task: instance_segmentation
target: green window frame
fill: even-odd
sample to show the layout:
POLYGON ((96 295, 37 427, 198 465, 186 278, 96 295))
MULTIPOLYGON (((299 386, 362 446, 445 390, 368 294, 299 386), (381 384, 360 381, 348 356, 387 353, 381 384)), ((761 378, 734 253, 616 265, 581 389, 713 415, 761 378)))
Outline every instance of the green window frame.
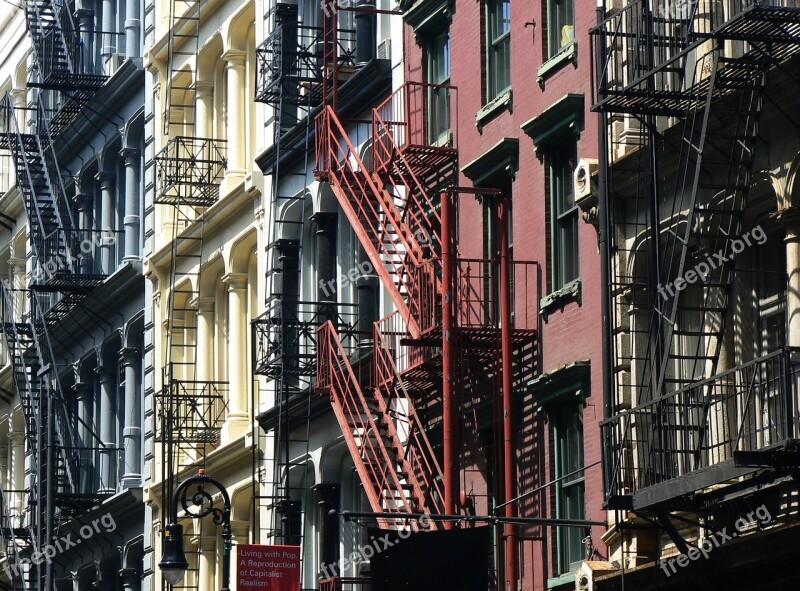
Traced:
POLYGON ((548 190, 550 202, 551 266, 551 292, 562 288, 579 277, 579 251, 578 228, 579 212, 575 201, 573 183, 573 173, 577 158, 576 142, 572 141, 565 145, 553 146, 547 153, 548 169, 548 190))
MULTIPOLYGON (((554 476, 556 482, 555 509, 556 519, 585 519, 585 475, 582 469, 584 465, 582 404, 566 404, 552 410, 555 471, 554 476)), ((559 575, 572 571, 577 563, 584 559, 585 553, 583 541, 584 529, 572 527, 556 527, 556 564, 559 575)))
POLYGON ((510 41, 511 31, 510 0, 487 0, 486 7, 487 16, 486 20, 487 24, 487 97, 489 101, 493 100, 511 87, 511 45, 510 41))
POLYGON ((574 43, 575 17, 574 0, 547 0, 547 28, 548 32, 547 49, 547 59, 552 58, 574 43))
POLYGON ((451 48, 449 27, 430 35, 426 38, 426 52, 427 60, 426 82, 431 85, 428 89, 428 141, 435 145, 443 145, 449 142, 451 129, 450 104, 450 95, 448 87, 450 83, 451 71, 451 48))

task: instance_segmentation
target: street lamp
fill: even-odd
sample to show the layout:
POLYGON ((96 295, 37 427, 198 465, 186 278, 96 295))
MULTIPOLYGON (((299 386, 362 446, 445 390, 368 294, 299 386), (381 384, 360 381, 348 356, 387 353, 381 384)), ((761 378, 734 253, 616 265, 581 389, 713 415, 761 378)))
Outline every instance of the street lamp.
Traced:
POLYGON ((178 505, 180 503, 187 515, 195 519, 201 519, 208 515, 212 515, 214 524, 222 525, 223 554, 222 575, 222 591, 230 591, 230 559, 232 535, 230 522, 231 506, 229 494, 224 486, 217 480, 209 476, 201 469, 198 474, 190 477, 178 485, 171 499, 169 518, 173 521, 166 526, 164 531, 162 559, 159 566, 165 579, 171 585, 176 585, 182 580, 189 565, 184 552, 183 535, 183 526, 177 523, 178 505), (204 489, 207 485, 211 485, 219 491, 223 500, 223 509, 215 507, 212 495, 204 489), (191 494, 189 491, 193 484, 196 488, 191 494), (190 510, 199 508, 196 512, 190 510))

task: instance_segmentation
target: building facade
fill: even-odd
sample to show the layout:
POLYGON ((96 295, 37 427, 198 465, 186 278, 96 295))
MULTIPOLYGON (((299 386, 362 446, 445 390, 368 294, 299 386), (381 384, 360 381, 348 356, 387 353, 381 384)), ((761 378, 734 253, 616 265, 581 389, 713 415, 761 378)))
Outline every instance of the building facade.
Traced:
POLYGON ((3 300, 4 371, 8 393, 15 393, 5 418, 11 429, 12 453, 4 472, 3 531, 6 574, 12 589, 87 589, 97 586, 138 589, 143 557, 142 458, 142 358, 144 325, 140 214, 144 114, 139 7, 137 2, 55 2, 26 3, 10 10, 4 40, 8 76, 4 80, 2 139, 4 174, 5 266, 2 288, 3 300))
POLYGON ((665 2, 604 3, 593 38, 597 59, 595 110, 599 112, 601 156, 599 180, 604 275, 607 357, 606 419, 602 423, 606 497, 610 526, 605 538, 615 572, 584 567, 594 589, 710 589, 730 587, 764 589, 797 585, 797 574, 782 567, 798 539, 795 473, 798 399, 795 344, 797 340, 797 233, 794 202, 797 160, 797 130, 793 105, 800 16, 796 2, 690 2, 680 6, 665 2))

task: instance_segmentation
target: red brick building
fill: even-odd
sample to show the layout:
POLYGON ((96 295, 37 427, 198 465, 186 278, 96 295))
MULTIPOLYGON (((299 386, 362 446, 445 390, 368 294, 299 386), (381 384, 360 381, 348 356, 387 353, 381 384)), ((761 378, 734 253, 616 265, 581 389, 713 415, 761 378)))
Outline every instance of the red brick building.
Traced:
MULTIPOLYGON (((474 496, 476 514, 491 514, 495 507, 518 495, 528 495, 511 505, 514 516, 565 519, 603 520, 599 424, 603 416, 600 263, 590 184, 577 207, 572 175, 582 159, 596 160, 597 138, 595 119, 590 116, 592 65, 588 32, 595 22, 594 10, 578 10, 572 0, 537 0, 528 2, 428 0, 404 3, 406 80, 455 86, 450 105, 458 124, 451 134, 459 156, 459 186, 500 189, 511 201, 510 243, 513 260, 538 262, 537 291, 514 289, 514 315, 536 316, 537 346, 529 365, 515 365, 515 376, 525 374, 514 386, 515 479, 513 492, 504 490, 501 463, 492 460, 492 443, 486 438, 462 441, 460 475, 462 499, 474 496)), ((606 559, 602 525, 589 528, 526 525, 516 528, 520 589, 545 589, 561 582, 572 589, 577 561, 606 559)), ((472 258, 499 257, 498 196, 458 194, 458 256, 472 258)), ((432 90, 427 106, 435 114, 437 97, 432 90)))

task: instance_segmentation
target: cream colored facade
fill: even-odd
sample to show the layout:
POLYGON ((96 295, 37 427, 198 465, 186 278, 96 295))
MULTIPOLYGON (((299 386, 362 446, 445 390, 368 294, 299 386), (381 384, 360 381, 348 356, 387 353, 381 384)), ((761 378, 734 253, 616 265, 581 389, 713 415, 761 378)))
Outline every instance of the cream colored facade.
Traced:
MULTIPOLYGON (((196 369, 177 370, 175 378, 222 384, 225 409, 219 408, 219 442, 184 456, 172 476, 174 485, 196 472, 196 465, 203 462, 207 473, 222 481, 231 496, 234 543, 254 542, 249 531, 251 503, 252 429, 249 326, 263 305, 263 225, 264 221, 263 178, 254 163, 264 119, 263 110, 254 103, 256 16, 263 9, 255 2, 216 0, 202 3, 196 53, 193 38, 182 44, 170 38, 170 10, 189 11, 194 2, 145 2, 145 65, 147 72, 146 108, 149 116, 146 128, 145 169, 145 265, 150 313, 145 360, 145 490, 146 514, 144 589, 161 589, 161 527, 164 511, 162 496, 165 445, 160 441, 159 394, 163 387, 162 370, 168 359, 179 361, 170 352, 187 343, 185 362, 196 355, 196 369), (175 136, 219 139, 227 144, 227 162, 216 202, 205 210, 203 221, 187 208, 180 212, 174 205, 154 204, 159 198, 154 158, 175 136), (175 101, 177 93, 167 91, 170 75, 175 86, 192 86, 191 98, 180 98, 181 105, 194 102, 196 109, 172 105, 168 136, 163 124, 170 96, 175 101), (182 329, 179 322, 169 323, 171 289, 175 288, 179 307, 190 309, 196 330, 182 329), (172 280, 177 276, 194 282, 190 287, 172 280), (170 67, 170 42, 175 53, 170 67), (202 242, 185 238, 202 236, 202 242)), ((203 521, 186 519, 186 550, 191 566, 183 584, 200 591, 213 591, 221 587, 220 529, 208 519, 203 521)))

